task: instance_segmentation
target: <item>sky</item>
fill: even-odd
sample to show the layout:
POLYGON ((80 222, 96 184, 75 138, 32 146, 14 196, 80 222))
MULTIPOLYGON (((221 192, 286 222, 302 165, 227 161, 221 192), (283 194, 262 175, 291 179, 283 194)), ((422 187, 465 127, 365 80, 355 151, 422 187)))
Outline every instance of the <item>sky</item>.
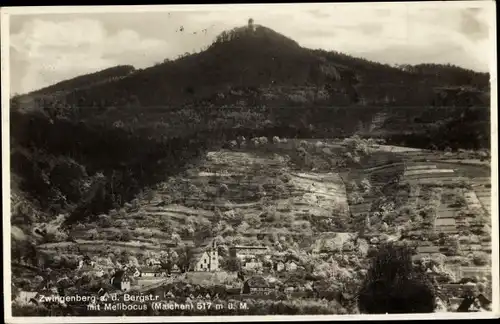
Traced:
POLYGON ((118 12, 105 7, 88 9, 86 13, 62 10, 57 13, 33 13, 26 9, 22 12, 10 14, 10 57, 11 93, 24 93, 44 87, 66 79, 118 65, 132 65, 137 68, 144 68, 168 58, 173 60, 181 53, 198 51, 211 44, 215 37, 222 31, 247 24, 249 18, 254 19, 255 24, 263 25, 297 41, 303 47, 334 50, 388 64, 449 63, 482 72, 489 71, 490 53, 494 37, 490 37, 493 24, 490 2, 478 1, 459 4, 455 2, 418 3, 346 4, 250 6, 181 7, 137 9, 127 8, 118 12))

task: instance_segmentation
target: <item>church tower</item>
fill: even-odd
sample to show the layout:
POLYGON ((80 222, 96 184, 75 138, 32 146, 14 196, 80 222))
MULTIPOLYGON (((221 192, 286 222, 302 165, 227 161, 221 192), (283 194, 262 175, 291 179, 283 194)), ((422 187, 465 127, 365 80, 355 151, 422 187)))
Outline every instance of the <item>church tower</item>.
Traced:
POLYGON ((219 260, 217 244, 216 244, 215 240, 213 241, 212 242, 210 248, 208 252, 210 259, 210 271, 219 271, 219 260))

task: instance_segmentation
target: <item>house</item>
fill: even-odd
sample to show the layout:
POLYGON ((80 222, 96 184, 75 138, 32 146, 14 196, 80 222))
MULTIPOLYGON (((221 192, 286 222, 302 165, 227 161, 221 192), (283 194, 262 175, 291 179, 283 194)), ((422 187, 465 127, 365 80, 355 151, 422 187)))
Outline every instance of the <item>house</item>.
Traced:
POLYGON ((474 310, 477 306, 478 301, 477 300, 474 296, 470 295, 466 295, 462 300, 461 304, 460 304, 456 310, 458 312, 467 312, 474 311, 474 310))
POLYGON ((298 267, 298 265, 293 261, 288 261, 285 265, 286 272, 287 271, 293 271, 297 269, 298 267))
POLYGON ((84 272, 90 272, 95 270, 96 266, 94 262, 92 260, 92 263, 81 263, 81 265, 79 265, 78 270, 84 272))
POLYGON ((105 272, 103 268, 101 267, 99 267, 95 269, 94 275, 98 278, 100 278, 104 276, 105 272))
POLYGON ((146 266, 146 267, 139 268, 138 270, 140 273, 140 277, 155 277, 159 275, 159 272, 157 267, 146 266))
POLYGON ((130 290, 131 286, 130 277, 122 270, 118 270, 115 274, 111 279, 110 281, 111 285, 112 285, 116 288, 123 291, 127 291, 130 290))
POLYGON ((273 270, 277 272, 280 272, 284 270, 285 268, 285 263, 281 261, 280 261, 273 263, 273 270))
POLYGON ((105 297, 105 298, 110 296, 108 292, 107 293, 106 288, 102 287, 98 290, 97 295, 100 297, 105 297))
POLYGON ((486 277, 490 281, 492 277, 492 272, 491 267, 460 267, 458 277, 463 278, 486 277))
POLYGON ((274 255, 273 259, 274 261, 273 266, 273 270, 277 272, 288 271, 293 271, 297 269, 298 267, 297 261, 294 256, 288 255, 274 255))
POLYGON ((417 253, 422 254, 429 254, 440 253, 439 247, 434 245, 432 246, 418 246, 417 249, 417 253))
POLYGON ((263 263, 254 258, 250 260, 246 262, 245 262, 243 266, 245 270, 254 270, 254 271, 263 269, 263 263))
POLYGON ((32 299, 35 300, 38 294, 38 292, 26 291, 22 290, 18 293, 20 294, 14 299, 18 302, 21 303, 26 304, 32 301, 32 299))
POLYGON ((46 303, 47 304, 60 303, 60 301, 58 300, 54 300, 53 297, 55 297, 59 296, 58 292, 56 288, 49 289, 45 288, 43 288, 36 293, 35 297, 31 298, 28 302, 30 303, 37 304, 43 303, 42 304, 46 303))
POLYGON ((161 263, 158 259, 154 258, 148 258, 145 263, 146 263, 147 266, 152 267, 160 265, 161 263))
POLYGON ((231 257, 236 257, 240 259, 251 258, 255 258, 256 256, 269 254, 269 248, 266 246, 235 246, 231 247, 229 252, 231 257))
POLYGON ((194 271, 211 272, 215 271, 219 271, 220 268, 219 263, 219 258, 217 245, 215 241, 209 241, 201 245, 194 254, 192 262, 190 268, 194 271))
POLYGON ((476 298, 480 305, 483 309, 489 309, 492 302, 492 301, 485 297, 483 294, 479 294, 476 298))
POLYGON ((449 298, 448 299, 448 303, 450 308, 454 311, 459 307, 463 300, 463 298, 457 297, 451 297, 449 298))
POLYGON ((172 249, 177 247, 178 245, 173 241, 163 241, 165 242, 160 242, 160 246, 162 250, 166 250, 170 252, 172 249))
POLYGON ((134 277, 139 277, 141 276, 141 272, 140 270, 136 268, 132 275, 134 277))
POLYGON ((245 281, 241 290, 241 293, 244 294, 260 295, 264 294, 265 295, 269 294, 274 291, 274 288, 266 281, 264 277, 260 276, 254 276, 245 281))

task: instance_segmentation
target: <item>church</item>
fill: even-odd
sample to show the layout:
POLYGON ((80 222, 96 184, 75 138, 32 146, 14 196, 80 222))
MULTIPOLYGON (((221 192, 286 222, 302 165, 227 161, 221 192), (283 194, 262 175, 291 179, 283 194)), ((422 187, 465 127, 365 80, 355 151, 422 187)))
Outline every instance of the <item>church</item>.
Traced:
POLYGON ((201 246, 198 252, 194 254, 193 261, 191 267, 191 271, 208 272, 220 271, 218 250, 216 242, 214 241, 208 242, 201 246))

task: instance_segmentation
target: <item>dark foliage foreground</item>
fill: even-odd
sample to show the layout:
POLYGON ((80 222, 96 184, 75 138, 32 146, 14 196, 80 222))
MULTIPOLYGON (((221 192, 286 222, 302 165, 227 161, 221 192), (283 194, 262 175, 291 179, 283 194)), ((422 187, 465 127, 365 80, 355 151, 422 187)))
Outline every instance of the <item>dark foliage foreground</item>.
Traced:
POLYGON ((374 258, 370 269, 360 291, 358 299, 359 312, 372 314, 401 313, 426 313, 433 312, 436 306, 435 301, 435 290, 429 279, 425 274, 415 267, 412 262, 412 250, 408 247, 391 243, 382 246, 374 258))

